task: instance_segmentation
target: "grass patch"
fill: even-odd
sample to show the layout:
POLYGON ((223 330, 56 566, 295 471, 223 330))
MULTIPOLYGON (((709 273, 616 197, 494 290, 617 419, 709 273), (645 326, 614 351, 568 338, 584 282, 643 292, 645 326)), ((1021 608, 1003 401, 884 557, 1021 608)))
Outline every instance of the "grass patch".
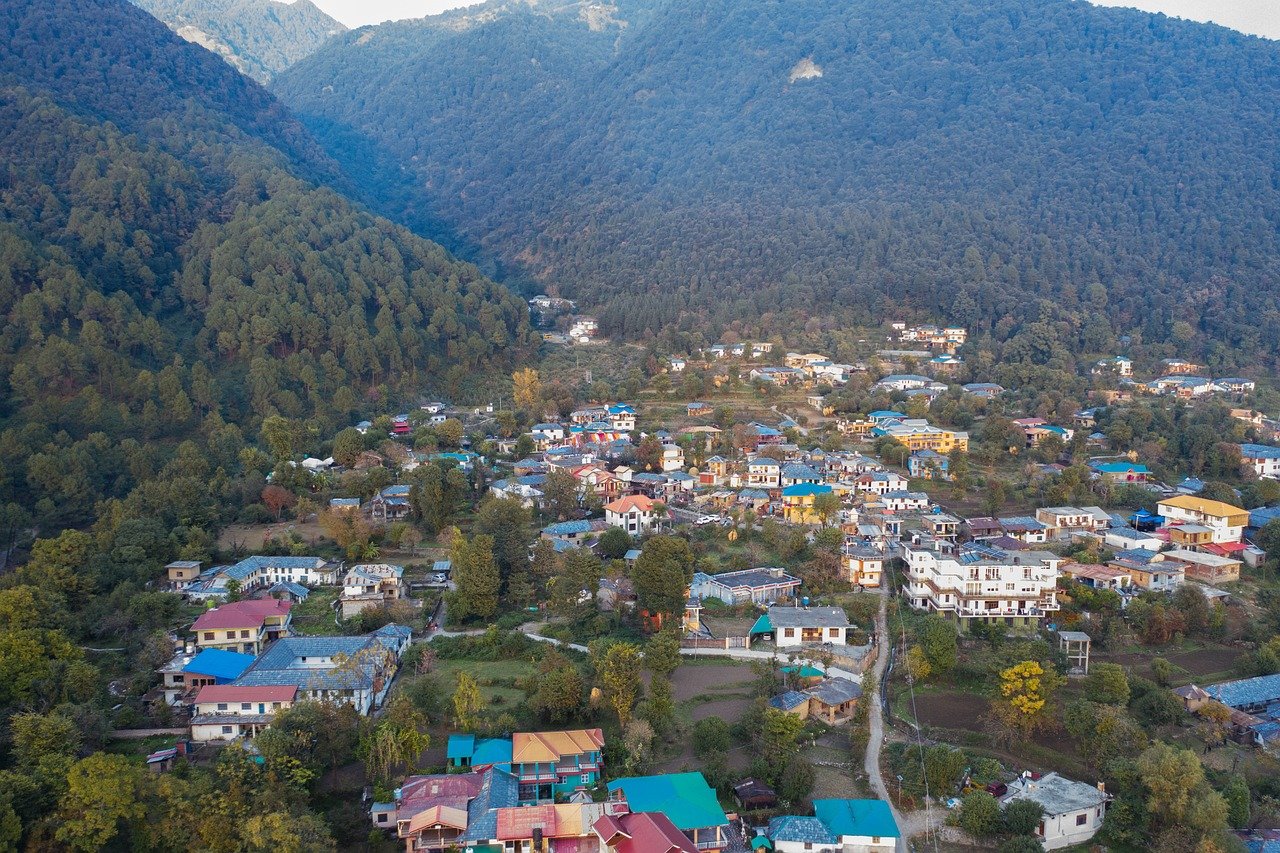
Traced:
POLYGON ((295 633, 312 636, 332 635, 341 633, 335 622, 335 613, 332 606, 342 592, 336 588, 314 589, 305 600, 292 609, 292 626, 295 633))

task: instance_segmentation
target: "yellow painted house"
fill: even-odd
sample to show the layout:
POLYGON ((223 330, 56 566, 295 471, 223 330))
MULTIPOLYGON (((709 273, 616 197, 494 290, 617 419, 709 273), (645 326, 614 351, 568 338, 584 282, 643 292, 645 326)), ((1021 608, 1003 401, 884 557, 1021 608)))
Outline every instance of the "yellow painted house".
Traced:
POLYGON ((782 498, 784 518, 787 522, 795 524, 818 524, 823 520, 814 507, 817 495, 833 493, 832 486, 824 484, 803 483, 786 487, 782 491, 782 498))

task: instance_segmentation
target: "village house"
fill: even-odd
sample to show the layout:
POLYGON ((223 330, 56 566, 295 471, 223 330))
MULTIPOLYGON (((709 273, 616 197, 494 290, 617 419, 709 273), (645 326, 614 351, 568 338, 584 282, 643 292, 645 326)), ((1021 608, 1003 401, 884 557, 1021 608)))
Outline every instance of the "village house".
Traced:
POLYGON ((1248 512, 1242 508, 1223 502, 1187 495, 1180 495, 1160 500, 1156 511, 1171 525, 1195 524, 1210 528, 1212 532, 1211 541, 1215 543, 1235 543, 1241 540, 1244 529, 1248 524, 1248 512))
POLYGON ((857 682, 842 677, 820 678, 803 689, 789 690, 770 699, 769 706, 804 719, 818 719, 828 725, 838 725, 851 719, 858 700, 862 697, 862 690, 857 682))
POLYGON ((769 489, 775 489, 780 487, 781 465, 772 457, 759 456, 749 460, 747 467, 746 486, 750 488, 769 489))
POLYGON ((1063 539, 1075 534, 1092 531, 1094 527, 1094 518, 1091 512, 1075 507, 1061 507, 1045 507, 1036 510, 1035 519, 1046 527, 1046 537, 1056 539, 1063 539))
MULTIPOLYGON (((815 817, 785 815, 772 818, 767 829, 769 844, 776 853, 893 853, 897 848, 900 833, 887 802, 869 799, 815 799, 813 803, 815 817)), ((752 848, 758 850, 760 846, 753 839, 752 848)))
POLYGON ((817 485, 807 484, 787 486, 781 490, 781 495, 784 520, 792 524, 817 524, 824 521, 816 506, 816 499, 820 495, 833 493, 832 485, 824 484, 817 485))
POLYGON ((932 381, 929 377, 915 374, 892 374, 884 377, 877 382, 872 388, 891 392, 925 388, 930 385, 932 381))
POLYGON ((604 505, 605 519, 610 526, 619 527, 635 537, 656 531, 667 518, 669 514, 665 509, 659 510, 654 500, 644 495, 628 495, 604 505))
POLYGON ((516 776, 519 786, 518 797, 521 804, 551 803, 557 796, 592 787, 603 775, 603 757, 604 739, 602 731, 598 729, 538 732, 518 732, 512 735, 511 772, 516 776))
POLYGON ((377 524, 386 524, 407 517, 411 509, 410 498, 411 486, 398 484, 384 488, 377 494, 373 496, 365 507, 365 511, 373 522, 377 524))
POLYGON ((871 432, 876 436, 888 436, 902 444, 912 451, 930 449, 942 454, 949 454, 955 451, 967 451, 969 439, 967 432, 944 429, 931 425, 924 419, 908 419, 888 421, 876 426, 871 432))
POLYGON ((1209 378, 1186 375, 1168 375, 1157 378, 1146 384, 1146 389, 1153 394, 1167 395, 1185 399, 1202 396, 1218 389, 1209 378))
POLYGON ((698 418, 711 417, 714 412, 713 407, 708 403, 700 401, 695 401, 687 404, 686 409, 686 415, 689 417, 698 418))
POLYGON ((885 510, 893 512, 916 511, 921 511, 929 507, 929 498, 926 492, 914 492, 903 490, 897 490, 885 493, 880 498, 879 502, 885 510))
POLYGON ((690 596, 699 599, 715 598, 731 606, 746 602, 766 604, 792 599, 801 584, 801 580, 787 573, 784 569, 766 567, 728 572, 712 575, 701 572, 694 573, 690 588, 690 596))
POLYGON ((389 625, 372 634, 355 637, 288 637, 271 644, 233 684, 240 686, 297 687, 297 700, 328 701, 351 705, 363 716, 381 705, 397 669, 400 656, 409 645, 410 629, 401 626, 389 625))
POLYGON ((1131 377, 1133 373, 1132 361, 1128 358, 1123 356, 1113 356, 1098 360, 1094 365, 1091 371, 1092 375, 1114 375, 1122 377, 1131 377))
POLYGON ((596 336, 598 332, 598 323, 595 318, 587 316, 579 316, 574 318, 569 327, 568 332, 569 337, 578 343, 582 343, 596 336))
POLYGON ((883 552, 867 546, 858 544, 846 544, 843 555, 846 578, 851 585, 860 586, 864 588, 879 588, 886 556, 883 552))
POLYGON ((684 371, 687 365, 686 359, 678 357, 672 357, 669 361, 669 368, 672 373, 680 373, 684 371))
POLYGON ((195 699, 190 726, 192 741, 199 743, 257 737, 258 733, 267 728, 275 714, 292 706, 297 692, 296 686, 244 686, 215 684, 201 687, 195 699))
POLYGON ((1241 560, 1216 554, 1176 548, 1163 553, 1166 560, 1175 560, 1184 564, 1184 574, 1186 578, 1212 585, 1238 581, 1240 578, 1241 560))
POLYGON ((979 543, 965 543, 957 553, 949 553, 938 548, 904 543, 902 550, 907 566, 907 592, 911 605, 917 609, 935 612, 959 622, 963 631, 976 621, 1013 627, 1037 627, 1042 619, 1060 607, 1056 597, 1056 583, 1063 558, 1048 552, 1028 551, 1008 552, 979 543))
POLYGON ((1196 373, 1203 368, 1199 365, 1181 358, 1166 358, 1159 361, 1160 368, 1165 374, 1174 375, 1183 375, 1196 373))
POLYGON ((665 814, 654 812, 631 812, 623 810, 617 813, 608 813, 596 820, 592 827, 603 848, 602 853, 697 853, 701 848, 677 828, 665 814))
POLYGON ((360 499, 356 497, 350 498, 332 498, 329 502, 329 510, 336 515, 352 515, 358 512, 360 508, 360 499))
POLYGON ((394 601, 408 597, 408 588, 403 578, 404 568, 398 565, 382 564, 362 564, 351 567, 344 578, 342 595, 339 600, 342 620, 348 619, 366 610, 384 606, 394 601))
POLYGON ((1090 469, 1101 479, 1110 483, 1147 483, 1151 473, 1146 465, 1125 461, 1093 461, 1089 463, 1090 469))
POLYGON ((1036 833, 1048 851, 1082 844, 1094 836, 1102 826, 1109 798, 1101 784, 1096 786, 1074 781, 1051 772, 1035 780, 1028 772, 1008 785, 1007 791, 1000 799, 1001 805, 1006 807, 1015 800, 1028 800, 1039 804, 1044 811, 1036 833))
POLYGON ((501 499, 514 500, 527 509, 534 509, 540 506, 545 496, 542 487, 547 479, 545 473, 536 475, 516 476, 493 481, 489 487, 490 494, 501 499))
POLYGON ((701 851, 721 852, 733 843, 729 822, 714 791, 699 771, 642 777, 629 777, 609 782, 608 787, 610 799, 616 802, 625 802, 631 811, 662 814, 701 851))
POLYGON ((1132 579, 1127 571, 1105 565, 1097 564, 1066 563, 1060 568, 1063 575, 1093 589, 1107 589, 1121 593, 1129 591, 1132 587, 1132 579))
POLYGON ((819 644, 846 645, 849 631, 853 629, 844 610, 839 607, 830 606, 812 607, 773 605, 759 617, 750 630, 750 636, 772 635, 776 646, 780 649, 808 644, 819 644))
POLYGON ((1258 478, 1280 479, 1280 447, 1248 443, 1240 445, 1242 464, 1246 470, 1251 470, 1258 478))
POLYGON ((197 581, 190 584, 184 592, 187 597, 196 600, 224 598, 229 594, 228 585, 235 581, 242 595, 283 582, 299 584, 310 587, 336 583, 343 564, 318 557, 261 555, 248 557, 233 565, 212 567, 201 574, 197 581))
POLYGON ((1179 561, 1166 559, 1163 554, 1144 549, 1132 549, 1117 553, 1108 565, 1126 571, 1132 580, 1134 586, 1154 592, 1172 592, 1185 581, 1185 565, 1179 561))
POLYGON ((1044 523, 1035 518, 1027 516, 1016 516, 997 519, 1002 535, 1010 537, 1026 544, 1040 544, 1046 542, 1048 537, 1048 529, 1044 523))
POLYGON ((164 567, 169 588, 176 591, 181 591, 186 589, 196 582, 201 572, 201 565, 199 561, 182 560, 169 563, 164 567))
POLYGON ((292 606, 291 602, 268 598, 227 603, 201 614, 191 626, 197 649, 220 649, 258 655, 267 643, 288 635, 291 623, 290 611, 292 606))
POLYGON ((1152 551, 1158 551, 1165 545, 1161 538, 1149 532, 1143 532, 1127 527, 1107 529, 1103 534, 1103 544, 1107 547, 1119 551, 1138 549, 1144 549, 1152 551))
POLYGON ((681 471, 685 466, 684 450, 680 445, 668 442, 661 445, 660 467, 663 472, 674 472, 681 471))
POLYGON ((932 450, 926 449, 912 452, 907 460, 908 475, 912 478, 930 480, 949 480, 949 458, 932 450))
POLYGON ((161 689, 164 700, 170 706, 186 705, 194 699, 198 690, 206 685, 231 683, 243 673, 254 661, 254 655, 214 648, 199 651, 178 651, 171 660, 157 670, 162 679, 161 689))
POLYGON ((1240 377, 1225 377, 1213 379, 1213 384, 1223 391, 1228 393, 1240 395, 1253 393, 1256 389, 1256 383, 1252 380, 1240 377))
POLYGON ((796 485, 816 485, 823 482, 823 475, 809 465, 802 463, 789 463, 781 466, 780 483, 783 488, 796 485))

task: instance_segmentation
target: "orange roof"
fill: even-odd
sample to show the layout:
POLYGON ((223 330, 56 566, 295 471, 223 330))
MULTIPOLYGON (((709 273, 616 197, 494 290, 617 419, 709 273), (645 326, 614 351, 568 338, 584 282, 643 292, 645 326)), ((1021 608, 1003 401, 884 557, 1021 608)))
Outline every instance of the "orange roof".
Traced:
POLYGON ((465 809, 446 806, 436 805, 416 814, 409 821, 408 832, 413 833, 429 827, 444 826, 462 831, 468 827, 468 815, 465 809))
POLYGON ((513 743, 512 763, 550 762, 559 761, 562 756, 601 751, 605 742, 600 728, 585 730, 530 733, 514 733, 512 737, 513 743))
POLYGON ((617 499, 606 505, 604 510, 620 514, 626 513, 634 509, 644 513, 653 512, 654 501, 645 495, 629 495, 617 499))
POLYGON ((591 833, 591 823, 603 810, 603 804, 586 804, 564 803, 551 805, 501 808, 497 810, 497 839, 505 841, 512 840, 531 839, 535 828, 541 829, 545 838, 571 838, 587 836, 591 833))

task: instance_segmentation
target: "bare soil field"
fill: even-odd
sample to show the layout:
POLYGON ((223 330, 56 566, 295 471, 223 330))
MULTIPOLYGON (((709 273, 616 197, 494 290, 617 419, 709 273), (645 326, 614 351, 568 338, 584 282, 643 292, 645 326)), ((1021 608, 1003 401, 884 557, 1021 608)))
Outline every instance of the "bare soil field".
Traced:
POLYGON ((736 692, 749 692, 753 676, 749 666, 741 664, 690 665, 686 664, 678 668, 672 675, 673 693, 675 701, 679 703, 712 695, 736 692))
POLYGON ((958 728, 981 732, 983 728, 982 719, 989 707, 989 701, 984 697, 966 693, 947 692, 918 694, 915 703, 918 720, 922 725, 952 729, 958 728))
POLYGON ((277 538, 291 531, 296 532, 304 542, 313 543, 324 537, 324 531, 318 523, 302 523, 291 521, 261 525, 245 525, 237 524, 229 525, 221 531, 217 544, 218 548, 223 551, 245 554, 261 551, 265 540, 269 538, 277 538))

